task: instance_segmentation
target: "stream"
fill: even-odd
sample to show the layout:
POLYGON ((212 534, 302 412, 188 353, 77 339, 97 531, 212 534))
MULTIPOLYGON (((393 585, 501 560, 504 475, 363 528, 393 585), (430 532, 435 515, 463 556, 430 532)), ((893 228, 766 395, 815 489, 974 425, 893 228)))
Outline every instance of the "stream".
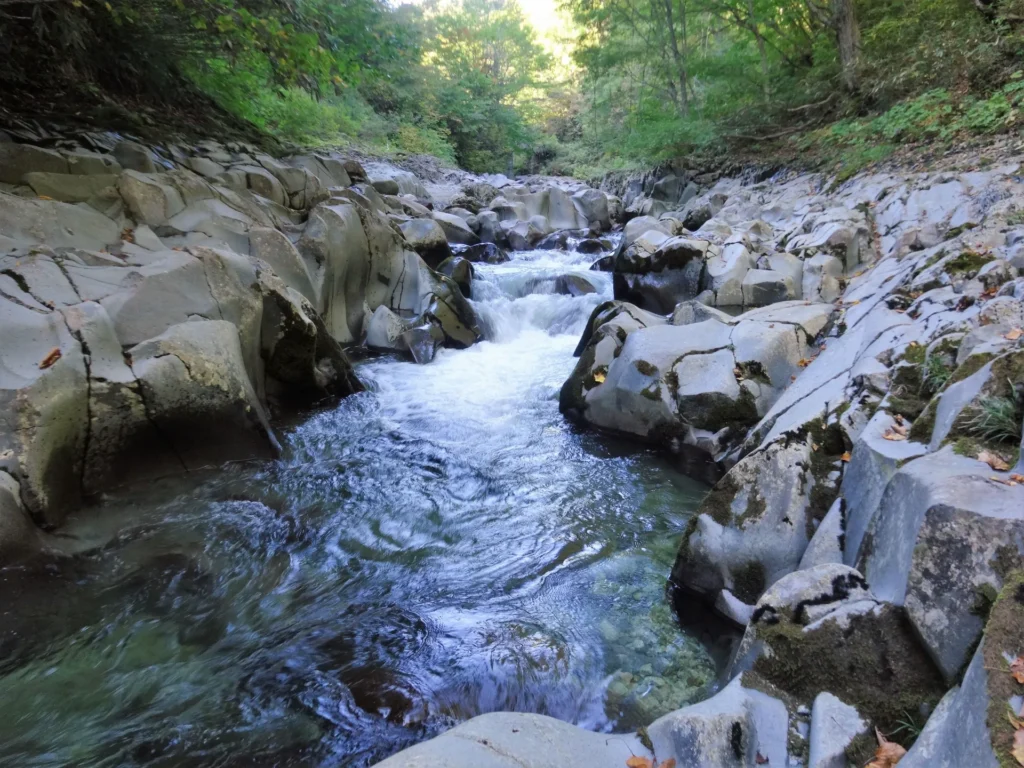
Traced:
POLYGON ((472 297, 487 340, 465 351, 444 350, 426 367, 382 357, 360 363, 357 371, 370 390, 280 427, 287 456, 278 462, 240 464, 120 491, 74 516, 63 533, 76 539, 83 555, 0 572, 0 766, 27 766, 365 766, 480 713, 499 710, 539 712, 603 732, 634 730, 657 716, 708 696, 716 668, 705 646, 678 626, 664 589, 681 531, 706 490, 653 451, 573 428, 558 412, 558 390, 574 366, 573 352, 591 310, 611 296, 610 274, 587 271, 595 257, 560 251, 532 251, 501 265, 477 265, 472 297), (601 290, 579 297, 554 294, 552 278, 573 273, 585 276, 601 290))

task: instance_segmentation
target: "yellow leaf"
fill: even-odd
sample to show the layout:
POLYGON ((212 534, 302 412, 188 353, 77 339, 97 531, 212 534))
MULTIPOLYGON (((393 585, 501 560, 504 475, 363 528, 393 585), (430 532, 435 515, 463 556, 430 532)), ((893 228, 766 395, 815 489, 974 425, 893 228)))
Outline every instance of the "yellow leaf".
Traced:
MULTIPOLYGON (((1007 462, 997 454, 986 450, 979 453, 977 459, 989 465, 993 470, 1000 471, 1006 471, 1010 468, 1007 462)), ((1022 671, 1024 671, 1024 663, 1022 663, 1022 671)), ((1024 683, 1024 679, 1019 681, 1024 683)))
POLYGON ((673 758, 669 758, 661 763, 658 768, 675 768, 676 764, 676 760, 673 758))
POLYGON ((637 756, 634 756, 626 760, 626 766, 629 768, 653 768, 653 761, 649 758, 637 756))
POLYGON ((851 459, 851 454, 848 450, 841 455, 841 461, 845 462, 849 462, 851 459))
POLYGON ((1018 328, 1014 328, 1004 335, 1004 338, 1007 340, 1014 341, 1020 339, 1024 334, 1024 330, 1018 328))
POLYGON ((52 197, 44 195, 39 195, 38 198, 39 200, 52 201, 53 199, 52 197))
POLYGON ((596 383, 601 384, 606 381, 606 373, 604 369, 596 371, 593 375, 593 378, 596 383))

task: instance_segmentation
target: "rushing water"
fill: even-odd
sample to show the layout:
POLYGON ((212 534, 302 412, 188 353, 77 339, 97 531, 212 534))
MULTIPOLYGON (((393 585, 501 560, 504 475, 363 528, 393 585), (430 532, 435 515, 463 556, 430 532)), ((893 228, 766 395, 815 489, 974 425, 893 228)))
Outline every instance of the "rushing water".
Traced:
POLYGON ((538 711, 602 731, 631 729, 706 694, 714 666, 702 646, 674 623, 663 589, 679 533, 704 490, 646 450, 575 430, 557 412, 558 389, 574 365, 572 353, 588 315, 611 291, 608 275, 586 271, 592 257, 542 250, 498 266, 478 266, 473 298, 489 340, 465 351, 444 351, 427 367, 381 358, 359 366, 370 389, 283 431, 288 456, 280 462, 234 467, 121 492, 77 516, 67 528, 86 553, 73 559, 0 573, 0 766, 364 766, 474 715, 495 710, 538 711), (601 291, 580 298, 553 294, 551 278, 573 272, 591 279, 601 291))

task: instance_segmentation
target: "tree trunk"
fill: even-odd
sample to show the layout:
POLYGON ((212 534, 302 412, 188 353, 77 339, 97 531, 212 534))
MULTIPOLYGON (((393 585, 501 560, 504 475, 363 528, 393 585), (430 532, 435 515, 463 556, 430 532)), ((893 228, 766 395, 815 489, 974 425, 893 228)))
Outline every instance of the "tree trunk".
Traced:
POLYGON ((679 84, 679 90, 681 97, 681 112, 684 117, 688 115, 689 110, 688 77, 685 59, 680 50, 673 19, 673 0, 664 0, 667 24, 672 53, 676 68, 679 84))
POLYGON ((840 62, 842 85, 848 93, 855 93, 859 88, 858 70, 860 47, 860 33, 853 6, 853 0, 832 0, 832 8, 833 12, 832 21, 836 36, 840 62))

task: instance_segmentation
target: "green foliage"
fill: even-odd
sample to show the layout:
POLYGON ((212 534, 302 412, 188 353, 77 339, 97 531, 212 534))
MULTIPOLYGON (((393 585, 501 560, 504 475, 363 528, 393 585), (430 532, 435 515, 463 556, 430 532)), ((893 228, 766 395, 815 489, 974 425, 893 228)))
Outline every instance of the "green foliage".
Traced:
POLYGON ((981 398, 977 407, 965 426, 969 433, 983 439, 998 443, 1016 444, 1020 442, 1022 435, 1022 421, 1024 421, 1024 399, 1015 393, 1011 385, 1011 396, 985 396, 981 398))

